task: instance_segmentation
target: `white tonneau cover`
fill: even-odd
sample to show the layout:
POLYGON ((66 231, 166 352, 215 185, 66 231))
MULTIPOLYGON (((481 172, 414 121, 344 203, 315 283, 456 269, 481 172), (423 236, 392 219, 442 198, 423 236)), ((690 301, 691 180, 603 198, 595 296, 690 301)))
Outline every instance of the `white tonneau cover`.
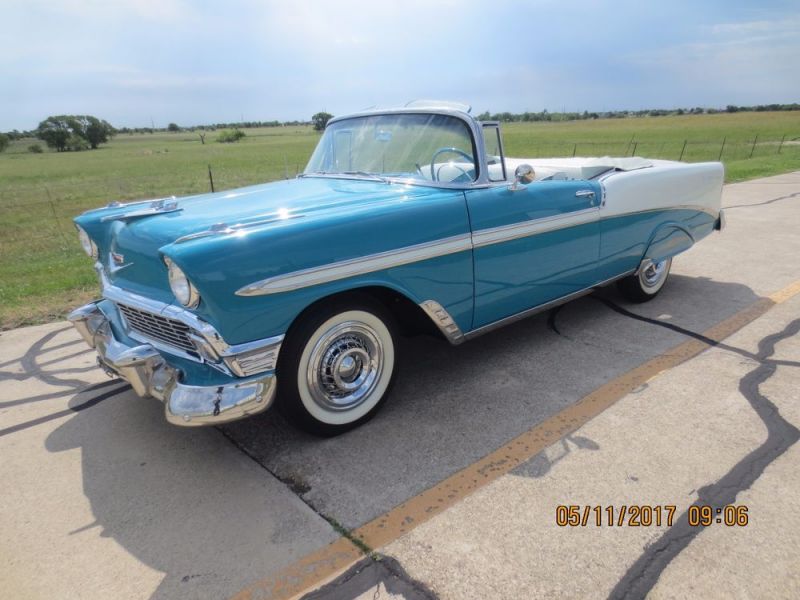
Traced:
POLYGON ((549 179, 590 179, 612 169, 623 171, 631 171, 654 166, 654 161, 638 157, 585 157, 538 159, 506 158, 507 179, 512 179, 515 169, 522 164, 530 164, 534 169, 536 180, 549 179))

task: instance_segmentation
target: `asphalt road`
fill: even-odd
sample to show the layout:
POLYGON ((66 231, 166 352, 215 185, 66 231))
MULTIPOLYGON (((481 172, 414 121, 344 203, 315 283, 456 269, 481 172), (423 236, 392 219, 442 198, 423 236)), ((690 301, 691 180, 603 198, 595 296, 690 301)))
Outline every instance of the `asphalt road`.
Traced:
POLYGON ((0 475, 0 588, 19 598, 71 598, 276 597, 310 591, 317 598, 373 597, 375 591, 393 597, 489 598, 550 597, 797 597, 800 593, 800 477, 796 474, 800 343, 800 286, 800 183, 800 172, 725 187, 728 227, 675 260, 670 281, 656 301, 629 306, 610 289, 456 347, 425 336, 403 341, 400 378, 386 407, 369 425, 335 439, 319 440, 293 430, 272 412, 222 428, 184 430, 166 425, 157 401, 137 399, 123 382, 110 380, 94 367, 94 357, 65 322, 0 333, 0 475), (422 494, 539 426, 547 443, 511 458, 488 480, 450 498, 395 531, 372 534, 374 527, 422 494), (556 526, 557 505, 582 506, 676 505, 674 526, 556 526), (686 518, 691 504, 747 505, 747 526, 691 526, 686 518), (676 349, 756 304, 761 312, 727 332, 725 342, 684 361, 676 349), (564 434, 550 427, 584 399, 616 385, 618 397, 564 434), (656 364, 644 384, 625 389, 633 369, 656 364))

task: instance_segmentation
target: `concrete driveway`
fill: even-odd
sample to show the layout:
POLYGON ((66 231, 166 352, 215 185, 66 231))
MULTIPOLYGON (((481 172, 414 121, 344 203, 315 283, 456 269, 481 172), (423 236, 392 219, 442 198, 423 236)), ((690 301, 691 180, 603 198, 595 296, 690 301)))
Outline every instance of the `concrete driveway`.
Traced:
POLYGON ((675 260, 671 280, 653 303, 627 305, 610 289, 454 348, 425 336, 403 341, 401 374, 388 406, 368 425, 339 438, 321 440, 296 432, 272 412, 218 429, 180 429, 165 425, 159 403, 136 398, 123 381, 107 379, 94 365, 94 357, 65 322, 0 333, 0 444, 3 490, 0 499, 0 589, 18 598, 281 597, 351 598, 378 593, 396 597, 488 598, 553 597, 797 597, 800 593, 800 478, 797 474, 800 370, 800 172, 725 187, 728 228, 675 260), (622 506, 674 507, 673 523, 633 527, 590 522, 597 514, 618 516, 622 506), (688 518, 704 507, 747 506, 747 525, 692 525, 688 518), (555 523, 559 505, 589 509, 587 523, 562 527, 555 523))

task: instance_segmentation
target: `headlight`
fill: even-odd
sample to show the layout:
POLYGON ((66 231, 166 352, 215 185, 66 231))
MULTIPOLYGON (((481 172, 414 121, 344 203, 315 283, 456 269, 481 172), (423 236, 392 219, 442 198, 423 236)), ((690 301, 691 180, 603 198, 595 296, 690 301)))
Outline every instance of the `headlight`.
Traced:
POLYGON ((199 294, 196 289, 191 283, 181 269, 168 258, 165 257, 165 262, 168 268, 168 274, 169 284, 172 291, 177 300, 183 305, 189 308, 193 308, 198 305, 200 298, 199 294))
POLYGON ((86 254, 93 259, 97 259, 98 255, 98 250, 96 245, 91 239, 83 228, 77 225, 76 225, 79 235, 79 239, 82 247, 86 254))

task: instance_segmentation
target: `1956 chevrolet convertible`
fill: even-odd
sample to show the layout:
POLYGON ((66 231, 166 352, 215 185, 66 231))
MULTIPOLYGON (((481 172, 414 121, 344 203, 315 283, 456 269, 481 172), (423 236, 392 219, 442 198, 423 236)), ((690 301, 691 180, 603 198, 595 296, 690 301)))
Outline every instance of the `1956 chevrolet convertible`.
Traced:
POLYGON ((109 374, 126 379, 137 394, 163 400, 168 422, 189 426, 222 423, 264 411, 273 404, 296 426, 319 435, 336 435, 373 417, 388 395, 397 366, 397 335, 429 328, 454 345, 614 282, 629 300, 643 303, 658 294, 668 278, 673 257, 725 224, 720 204, 724 168, 718 163, 693 164, 636 158, 518 159, 505 157, 498 122, 478 122, 463 105, 417 101, 399 109, 369 111, 330 120, 304 172, 294 179, 187 198, 111 204, 75 218, 83 249, 95 262, 103 297, 74 311, 69 317, 109 374))

